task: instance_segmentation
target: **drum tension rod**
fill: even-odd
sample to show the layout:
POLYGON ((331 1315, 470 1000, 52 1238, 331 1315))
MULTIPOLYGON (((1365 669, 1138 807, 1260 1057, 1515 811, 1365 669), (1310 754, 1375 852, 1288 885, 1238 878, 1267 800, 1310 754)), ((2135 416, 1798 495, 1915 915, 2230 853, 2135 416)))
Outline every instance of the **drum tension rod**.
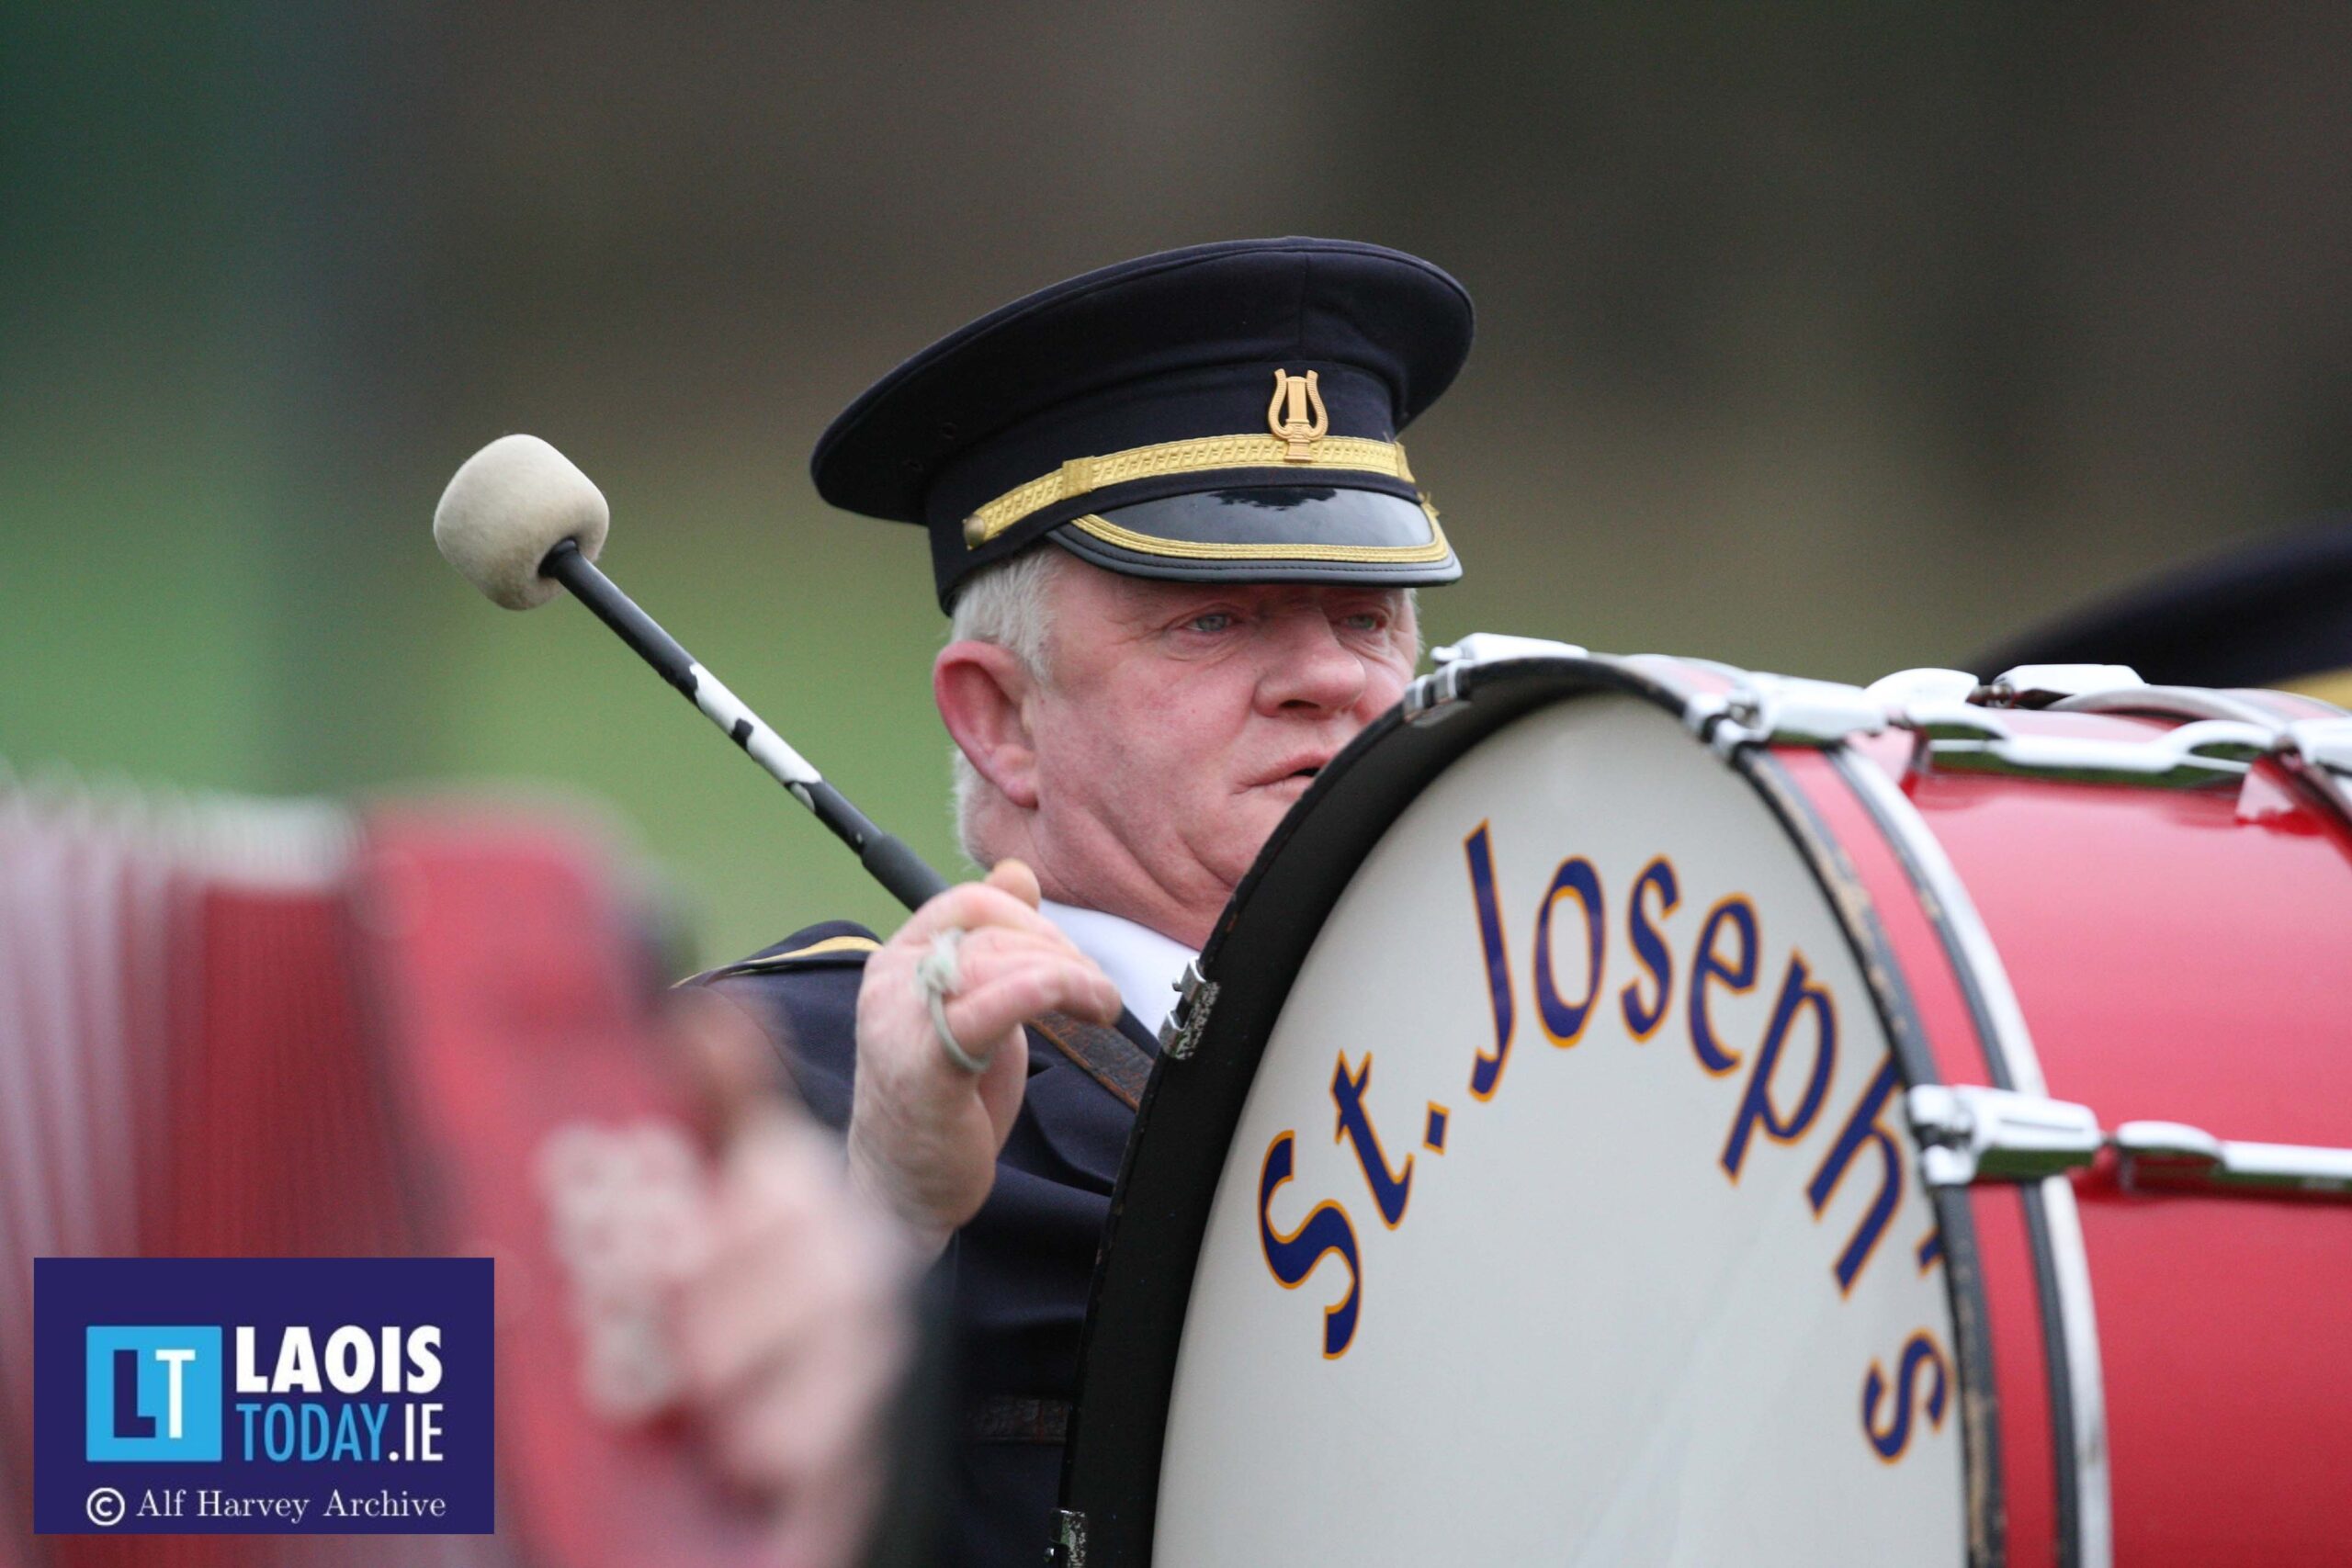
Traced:
POLYGON ((1929 1187, 1957 1187, 1989 1181, 2029 1181, 2093 1166, 2105 1149, 2116 1151, 2119 1184, 2130 1190, 2192 1189, 2352 1197, 2352 1149, 2227 1141, 2194 1127, 2164 1122, 2128 1122, 2106 1133, 2089 1107, 2039 1096, 1977 1086, 1922 1085, 1909 1089, 1905 1105, 1921 1148, 1921 1173, 1929 1187))

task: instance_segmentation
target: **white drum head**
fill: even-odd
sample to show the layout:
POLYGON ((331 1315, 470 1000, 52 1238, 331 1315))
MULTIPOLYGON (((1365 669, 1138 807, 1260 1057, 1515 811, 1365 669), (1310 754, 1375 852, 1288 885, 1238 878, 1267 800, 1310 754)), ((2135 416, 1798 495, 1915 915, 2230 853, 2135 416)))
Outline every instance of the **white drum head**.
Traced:
POLYGON ((1209 1202, 1170 1390, 1149 1548, 1155 1564, 1502 1562, 1819 1564, 1962 1562, 1966 1554, 1961 1393, 1947 1285, 1881 1017, 1838 915, 1797 846, 1753 786, 1642 697, 1600 692, 1535 708, 1476 745, 1406 806, 1340 893, 1273 1021, 1209 1202), (1498 1046, 1496 948, 1508 976, 1509 1043, 1498 1046))

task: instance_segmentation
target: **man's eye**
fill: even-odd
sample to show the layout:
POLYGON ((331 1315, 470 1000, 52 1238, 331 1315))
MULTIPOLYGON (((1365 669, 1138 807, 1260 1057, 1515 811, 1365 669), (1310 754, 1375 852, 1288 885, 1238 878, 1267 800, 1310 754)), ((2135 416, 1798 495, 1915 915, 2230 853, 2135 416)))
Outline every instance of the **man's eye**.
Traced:
POLYGON ((1225 612, 1209 612, 1196 616, 1186 623, 1187 629, 1206 634, 1214 634, 1229 628, 1235 622, 1231 614, 1225 612))
POLYGON ((1379 612, 1368 611, 1356 613, 1343 617, 1340 624, 1347 629, 1363 632, 1378 632, 1385 625, 1385 618, 1379 612))

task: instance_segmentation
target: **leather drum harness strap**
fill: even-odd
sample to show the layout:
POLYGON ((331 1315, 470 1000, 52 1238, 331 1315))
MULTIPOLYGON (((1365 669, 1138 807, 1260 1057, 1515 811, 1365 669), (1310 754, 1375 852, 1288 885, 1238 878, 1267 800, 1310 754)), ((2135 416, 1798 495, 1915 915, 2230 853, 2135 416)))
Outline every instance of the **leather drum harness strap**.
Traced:
POLYGON ((1033 1021, 1030 1027, 1130 1111, 1136 1111, 1152 1066, 1152 1058, 1121 1030, 1076 1019, 1059 1012, 1047 1012, 1033 1021))
MULTIPOLYGON (((1051 1011, 1032 1021, 1029 1027, 1132 1112, 1137 1108, 1152 1066, 1152 1057, 1122 1031, 1051 1011)), ((977 1399, 967 1407, 964 1436, 968 1442, 1057 1445, 1066 1441, 1072 1407, 1069 1400, 996 1394, 977 1399)))

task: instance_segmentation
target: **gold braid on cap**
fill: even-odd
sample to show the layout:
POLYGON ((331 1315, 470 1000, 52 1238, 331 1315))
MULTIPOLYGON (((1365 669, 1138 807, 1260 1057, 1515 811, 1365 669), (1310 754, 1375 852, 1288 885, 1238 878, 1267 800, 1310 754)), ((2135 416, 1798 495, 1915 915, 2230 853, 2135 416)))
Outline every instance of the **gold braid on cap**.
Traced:
POLYGON ((975 510, 963 522, 963 536, 967 549, 981 547, 1043 509, 1121 482, 1229 469, 1275 468, 1346 470, 1374 473, 1409 483, 1414 482, 1402 444, 1362 437, 1314 436, 1305 456, 1292 456, 1298 444, 1291 437, 1270 434, 1212 436, 1141 446, 1107 455, 1069 459, 1055 471, 1023 484, 975 510))

